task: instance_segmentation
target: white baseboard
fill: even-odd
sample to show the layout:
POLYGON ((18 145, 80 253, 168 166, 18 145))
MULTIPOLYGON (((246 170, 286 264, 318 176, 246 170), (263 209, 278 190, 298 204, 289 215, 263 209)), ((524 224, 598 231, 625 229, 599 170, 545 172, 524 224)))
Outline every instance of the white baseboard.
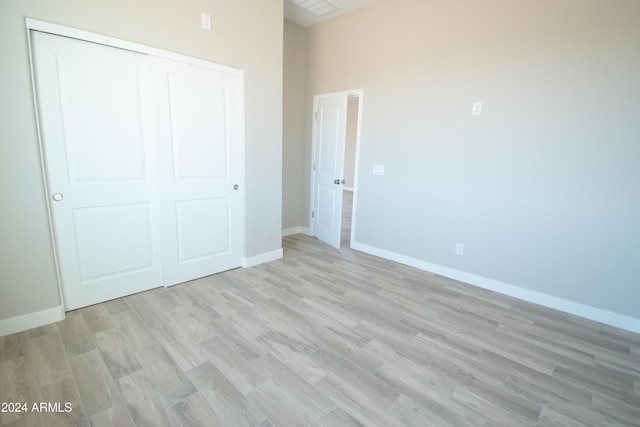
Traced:
POLYGON ((630 331, 640 333, 640 319, 601 309, 517 286, 435 264, 357 242, 353 242, 351 248, 363 252, 410 266, 469 284, 526 301, 544 306, 595 321, 630 331))
POLYGON ((311 235, 311 233, 310 228, 306 227, 298 226, 300 227, 295 227, 284 229, 282 231, 282 236, 284 237, 296 234, 302 234, 311 235))
POLYGON ((65 314, 63 306, 58 306, 56 307, 7 319, 0 320, 0 336, 3 336, 24 331, 63 320, 65 318, 65 314))
POLYGON ((242 267, 246 268, 254 266, 272 261, 279 259, 283 257, 283 249, 277 250, 250 257, 243 259, 242 267))

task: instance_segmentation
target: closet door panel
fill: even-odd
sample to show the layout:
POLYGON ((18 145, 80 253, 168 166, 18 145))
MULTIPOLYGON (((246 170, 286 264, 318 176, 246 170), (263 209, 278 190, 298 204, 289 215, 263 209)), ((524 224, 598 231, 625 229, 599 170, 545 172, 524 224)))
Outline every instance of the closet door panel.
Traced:
POLYGON ((224 254, 230 251, 231 245, 229 231, 229 215, 230 207, 228 198, 220 198, 218 199, 210 199, 176 202, 176 223, 178 242, 178 263, 183 264, 195 260, 224 254))
POLYGON ((229 179, 229 165, 230 141, 228 136, 227 109, 227 89, 224 82, 210 81, 199 79, 190 79, 183 75, 173 73, 169 76, 169 105, 171 109, 172 139, 172 144, 174 160, 174 181, 201 179, 229 179))
POLYGON ((241 79, 239 75, 222 72, 218 70, 152 57, 153 82, 154 94, 168 94, 154 99, 156 118, 156 133, 159 138, 158 164, 164 172, 160 178, 158 194, 162 207, 161 231, 164 281, 167 286, 241 266, 242 180, 241 79))
POLYGON ((156 225, 157 221, 153 179, 149 162, 151 145, 148 108, 150 99, 145 83, 147 78, 147 56, 138 53, 40 32, 32 32, 32 44, 41 142, 52 223, 65 309, 71 310, 162 285, 156 225))

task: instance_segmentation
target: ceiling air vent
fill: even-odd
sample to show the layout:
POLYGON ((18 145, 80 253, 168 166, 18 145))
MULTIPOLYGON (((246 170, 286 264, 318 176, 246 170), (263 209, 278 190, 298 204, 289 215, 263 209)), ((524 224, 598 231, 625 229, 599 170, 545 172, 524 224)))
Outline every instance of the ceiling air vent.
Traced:
POLYGON ((327 15, 336 11, 340 10, 340 7, 327 0, 290 0, 295 4, 312 13, 316 15, 321 17, 327 15))

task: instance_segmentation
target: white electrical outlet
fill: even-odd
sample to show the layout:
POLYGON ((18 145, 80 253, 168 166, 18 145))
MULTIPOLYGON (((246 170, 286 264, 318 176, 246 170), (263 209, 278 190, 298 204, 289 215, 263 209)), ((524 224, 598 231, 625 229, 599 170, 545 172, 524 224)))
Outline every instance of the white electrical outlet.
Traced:
POLYGON ((481 115, 482 109, 482 102, 474 102, 472 106, 472 115, 477 116, 481 115))
POLYGON ((464 251, 464 244, 462 243, 456 243, 455 250, 455 254, 459 255, 463 255, 464 251))

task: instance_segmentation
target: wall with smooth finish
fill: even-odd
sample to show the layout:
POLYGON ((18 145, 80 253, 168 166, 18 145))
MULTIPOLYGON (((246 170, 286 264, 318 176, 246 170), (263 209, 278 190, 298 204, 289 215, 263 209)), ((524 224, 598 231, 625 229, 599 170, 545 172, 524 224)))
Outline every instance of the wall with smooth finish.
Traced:
POLYGON ((362 248, 487 284, 567 309, 571 308, 640 332, 640 244, 640 103, 640 1, 614 0, 608 2, 509 0, 384 0, 308 29, 308 103, 313 95, 362 88, 364 93, 355 239, 362 248), (386 176, 372 176, 373 164, 386 165, 386 176), (471 116, 472 103, 482 101, 482 115, 471 116), (453 253, 457 242, 465 244, 464 256, 453 253))
POLYGON ((304 221, 303 217, 305 172, 305 132, 306 82, 306 59, 307 29, 289 20, 285 19, 284 24, 283 110, 283 209, 282 228, 287 234, 287 230, 298 229, 304 221))
POLYGON ((24 319, 60 306, 60 300, 46 206, 32 93, 25 16, 110 36, 175 52, 242 69, 245 73, 245 93, 246 237, 245 258, 257 258, 266 253, 274 254, 281 250, 282 198, 282 74, 283 0, 212 0, 208 1, 188 0, 178 2, 163 0, 88 2, 77 0, 25 0, 0 2, 0 38, 2 42, 0 96, 0 163, 1 183, 0 206, 2 218, 0 225, 0 323, 24 319), (200 12, 210 13, 212 20, 212 32, 200 29, 200 12))

